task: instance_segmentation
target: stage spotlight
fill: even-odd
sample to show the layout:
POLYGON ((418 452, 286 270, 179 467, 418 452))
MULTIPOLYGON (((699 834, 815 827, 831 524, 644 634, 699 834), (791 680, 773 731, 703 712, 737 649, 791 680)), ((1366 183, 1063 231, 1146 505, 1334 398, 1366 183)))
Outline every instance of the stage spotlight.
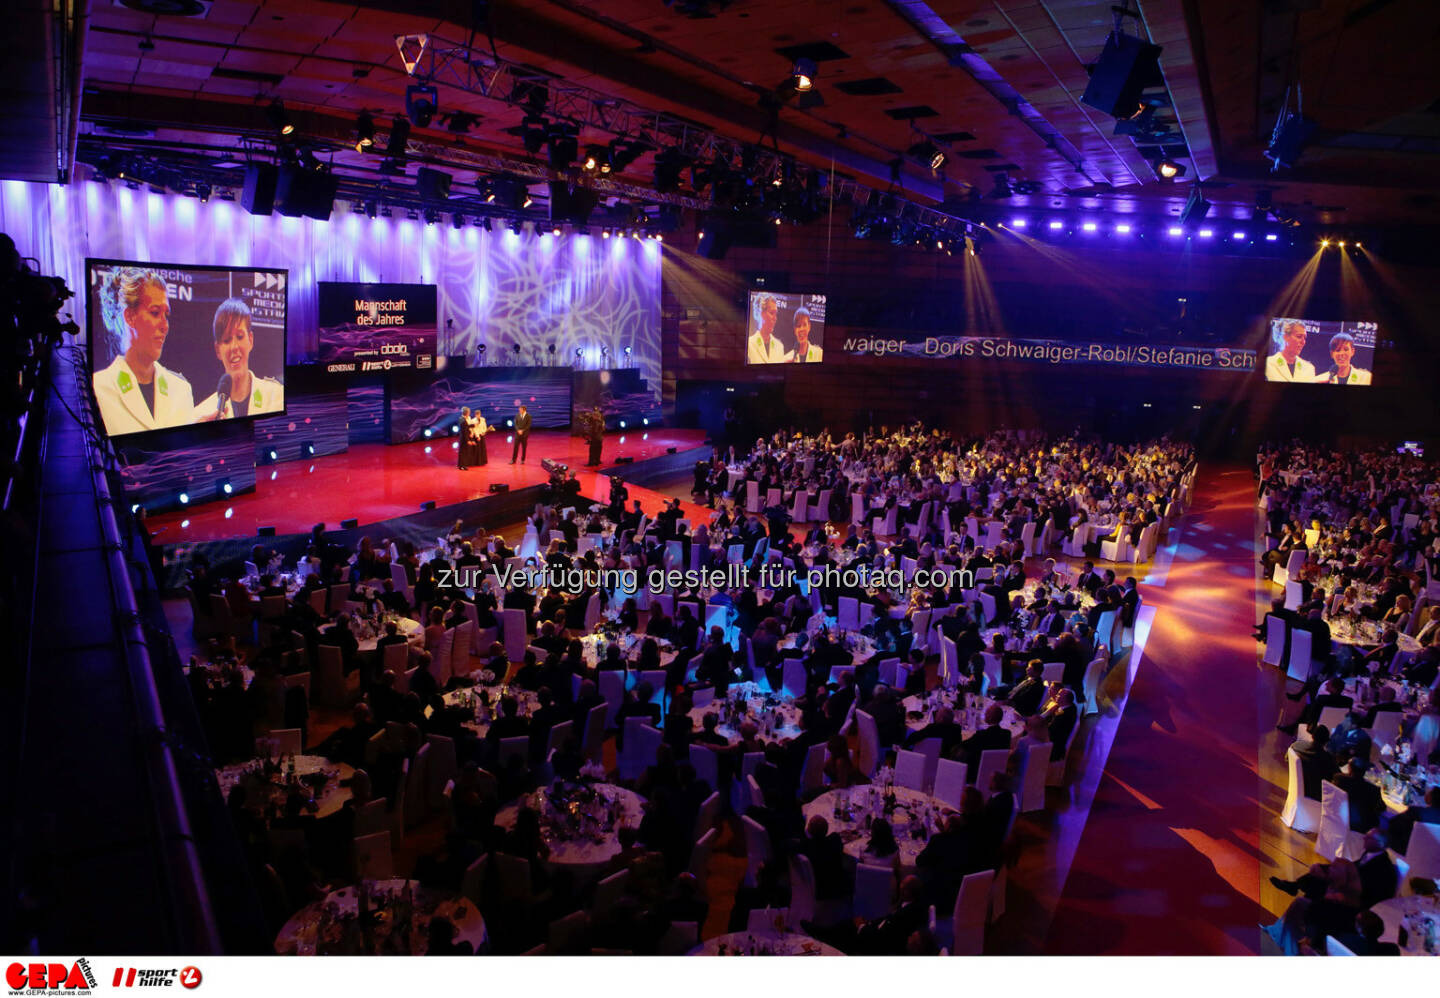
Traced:
POLYGON ((575 353, 575 357, 578 359, 583 356, 583 348, 576 348, 575 353))
POLYGON ((278 454, 276 450, 273 449, 268 452, 269 459, 272 461, 278 460, 278 454))
POLYGON ((553 122, 547 134, 547 156, 550 167, 557 169, 566 169, 575 162, 578 154, 578 131, 574 126, 553 122))
POLYGON ((1172 237, 1177 237, 1183 234, 1183 228, 1178 226, 1172 226, 1167 229, 1167 234, 1172 237))
POLYGON ((188 505, 190 498, 187 492, 181 492, 179 495, 179 502, 183 505, 188 505))
POLYGON ((412 85, 406 89, 406 110, 408 118, 414 126, 423 128, 429 126, 438 107, 438 90, 435 86, 412 85))
POLYGON ((533 197, 531 195, 527 190, 522 202, 521 207, 523 209, 531 207, 534 203, 533 197))
POLYGON ((1094 222, 1086 222, 1082 224, 1082 229, 1087 232, 1095 232, 1098 228, 1098 224, 1094 222))
POLYGON ((356 152, 363 152, 373 146, 375 129, 373 118, 369 113, 362 111, 357 118, 356 126, 357 136, 355 147, 356 152))
POLYGON ((812 89, 817 72, 816 63, 811 59, 803 57, 796 59, 792 67, 793 88, 801 93, 812 89))
POLYGON ((1214 233, 1212 229, 1201 229, 1198 234, 1201 238, 1205 238, 1207 239, 1213 237, 1214 233))
POLYGON ((618 442, 622 445, 626 443, 626 437, 623 435, 621 435, 618 442))
POLYGON ((187 529, 190 524, 189 518, 181 521, 181 529, 187 529))
POLYGON ((1184 175, 1187 167, 1167 157, 1158 161, 1155 168, 1157 173, 1162 179, 1171 180, 1184 175))
POLYGON ((1246 239, 1246 233, 1242 231, 1236 231, 1232 232, 1232 239, 1238 241, 1246 239))
POLYGON ((607 227, 602 230, 602 237, 608 240, 611 236, 611 230, 607 227))
POLYGON ((1322 249, 1329 246, 1329 239, 1322 239, 1320 245, 1322 249))
POLYGON ((623 430, 627 428, 627 424, 625 420, 621 420, 619 423, 619 428, 623 430))
POLYGON ((406 156, 407 145, 411 130, 411 123, 408 117, 397 116, 392 121, 386 148, 386 155, 393 158, 406 156))
POLYGON ((632 354, 632 349, 629 345, 624 348, 624 354, 628 356, 632 354))
POLYGON ((132 504, 131 511, 132 515, 138 512, 140 508, 141 508, 139 504, 132 504))
POLYGON ((220 484, 220 489, 223 495, 233 495, 233 485, 229 479, 223 479, 220 484))
POLYGON ((489 232, 493 231, 492 221, 490 217, 486 217, 483 221, 483 227, 486 232, 489 232))
POLYGON ((427 225, 434 225, 438 220, 439 214, 434 208, 426 208, 424 211, 424 219, 427 225))
POLYGON ((1063 222, 1058 220, 1053 220, 1048 223, 1048 228, 1053 231, 1060 230, 1063 226, 1063 222))
POLYGON ((227 507, 224 514, 224 519, 231 519, 233 516, 233 507, 227 507))
POLYGON ((1267 233, 1265 236, 1265 240, 1268 242, 1273 242, 1278 241, 1279 236, 1275 233, 1267 233))
POLYGON ((644 417, 646 418, 642 418, 642 426, 648 426, 649 422, 648 417, 644 417))
POLYGON ((426 428, 423 432, 423 436, 426 438, 430 438, 432 435, 432 431, 430 428, 426 428))
POLYGON ((1116 234, 1128 234, 1132 231, 1132 227, 1128 224, 1122 224, 1124 223, 1116 225, 1115 230, 1116 234))
POLYGON ((562 233, 562 230, 560 226, 556 226, 552 228, 552 235, 559 237, 562 233))
POLYGON ((1026 219, 1017 217, 1012 219, 1010 223, 1011 228, 1022 229, 1027 227, 1028 223, 1026 219))
POLYGON ((295 127, 286 110, 282 100, 276 99, 271 101, 266 112, 267 116, 276 130, 281 136, 289 136, 294 133, 295 127))
POLYGON ((378 204, 374 200, 365 202, 364 210, 367 217, 373 219, 377 217, 378 211, 378 204))
POLYGON ((510 227, 513 234, 520 235, 523 231, 524 223, 518 219, 512 222, 510 227))
POLYGON ((932 141, 926 140, 910 146, 906 153, 919 162, 926 165, 933 171, 938 172, 944 165, 946 161, 946 154, 932 141))
POLYGON ((1346 245, 1346 241, 1341 241, 1338 243, 1338 247, 1343 249, 1346 245))
POLYGON ((454 229, 461 229, 464 225, 464 216, 459 213, 454 213, 452 216, 452 225, 454 229))

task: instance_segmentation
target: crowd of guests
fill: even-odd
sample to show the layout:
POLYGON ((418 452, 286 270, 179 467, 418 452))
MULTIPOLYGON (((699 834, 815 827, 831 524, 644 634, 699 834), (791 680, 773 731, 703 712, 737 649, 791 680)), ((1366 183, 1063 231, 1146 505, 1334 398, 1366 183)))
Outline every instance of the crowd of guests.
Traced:
POLYGON ((1404 855, 1416 822, 1440 823, 1440 789, 1430 788, 1424 801, 1392 815, 1385 806, 1374 772, 1398 763, 1398 745, 1408 743, 1413 760, 1422 765, 1440 763, 1440 711, 1433 700, 1422 711, 1396 697, 1396 691, 1433 689, 1440 671, 1440 645, 1435 642, 1439 612, 1430 582, 1440 564, 1440 504, 1435 463, 1411 453, 1341 451, 1294 442, 1261 449, 1258 466, 1267 551, 1260 559, 1266 575, 1291 563, 1291 552, 1304 551, 1304 565, 1286 580, 1293 585, 1287 597, 1277 597, 1255 633, 1264 642, 1273 617, 1290 633, 1299 628, 1312 634, 1313 660, 1307 680, 1287 698, 1300 707, 1283 709, 1279 728, 1298 737, 1290 747, 1299 759, 1304 796, 1319 801, 1326 780, 1346 794, 1351 832, 1365 836, 1362 857, 1317 865, 1295 882, 1271 877, 1273 885, 1297 898, 1269 932, 1287 953, 1325 953, 1325 940, 1332 935, 1355 953, 1381 955, 1399 952, 1393 943, 1379 943, 1384 924, 1368 908, 1397 894, 1398 878, 1392 855, 1404 855), (1383 753, 1372 734, 1378 717, 1401 714, 1398 732, 1383 753), (1356 703, 1351 678, 1374 685, 1373 703, 1356 703), (1339 708, 1343 719, 1331 728, 1319 722, 1325 708, 1339 708), (1348 641, 1336 640, 1331 627, 1347 626, 1348 641), (1406 651, 1400 647, 1402 634, 1415 640, 1406 651))
POLYGON ((753 774, 762 792, 744 811, 767 831, 773 854, 754 887, 742 888, 729 922, 742 929, 749 910, 788 898, 790 857, 808 856, 822 901, 841 900, 851 887, 839 840, 821 821, 802 820, 802 771, 811 746, 826 745, 825 786, 865 783, 854 753, 856 711, 874 717, 883 755, 938 736, 945 757, 968 761, 972 784, 983 750, 1012 749, 1014 764, 987 787, 967 787, 958 813, 941 822, 911 876, 901 878, 893 832, 883 820, 871 826, 866 860, 896 865, 896 911, 868 926, 816 924, 814 931, 852 952, 929 952, 935 945, 913 922, 915 904, 947 912, 966 873, 997 867, 1029 745, 1048 742, 1059 760, 1077 724, 1085 665, 1109 652, 1095 625, 1108 609, 1131 625, 1140 602, 1137 584, 1087 562, 1078 577, 1048 562, 1028 569, 1020 525, 1048 517, 1054 543, 1092 511, 1131 514, 1137 526, 1163 516, 1192 460, 1186 448, 1165 441, 1130 449, 1063 439, 1026 441, 1010 434, 966 442, 914 427, 864 438, 782 437, 760 442, 742 466, 762 481, 806 488, 827 476, 844 477, 888 503, 942 500, 954 523, 987 511, 1007 524, 1001 543, 987 547, 971 534, 944 530, 940 516, 901 522, 893 536, 852 524, 842 535, 821 522, 801 536, 778 509, 747 513, 734 496, 719 495, 709 522, 690 523, 676 499, 648 516, 619 481, 603 506, 562 493, 558 504, 538 506, 519 541, 458 522, 435 549, 365 537, 351 550, 334 545, 318 526, 303 556, 304 580, 293 593, 279 584, 274 553, 257 545, 248 587, 220 579, 198 558, 190 575, 197 608, 220 593, 238 619, 265 597, 283 597, 284 609, 259 622, 265 637, 241 662, 224 638, 211 648, 212 666, 191 671, 219 762, 249 757, 251 738, 277 726, 308 728, 308 705, 283 676, 312 667, 318 647, 336 646, 361 690, 350 719, 308 750, 356 767, 357 802, 308 829, 309 859, 281 861, 265 849, 267 825, 306 824, 303 812, 256 816, 242 799, 231 804, 257 869, 278 885, 274 917, 281 918, 345 871, 355 808, 373 799, 396 800, 406 762, 435 735, 453 743, 457 765, 446 842, 415 865, 422 882, 455 889, 478 856, 516 855, 530 861, 535 896, 526 916, 501 919, 492 940, 499 951, 521 951, 551 921, 585 902, 588 889, 550 868, 538 815, 526 808, 505 828, 495 822, 499 808, 552 778, 601 777, 584 735, 606 671, 663 673, 665 683, 635 682, 616 711, 615 750, 622 751, 625 720, 638 717, 663 732, 659 752, 634 785, 647 802, 643 821, 616 830, 622 850, 609 872, 628 869, 630 886, 616 916, 592 924, 588 944, 654 952, 674 921, 705 920, 704 886, 689 872, 698 809, 712 792, 728 801, 748 753, 761 758, 753 774), (635 591, 582 583, 560 590, 497 582, 515 558, 559 572, 636 573, 682 565, 714 568, 734 561, 747 565, 948 567, 980 577, 976 590, 952 584, 879 586, 843 583, 675 592, 673 607, 635 591), (779 691, 790 659, 804 668, 796 734, 777 738, 746 721, 734 741, 718 734, 719 713, 691 714, 697 691, 723 698, 732 684, 755 681, 779 691), (942 680, 998 701, 970 737, 946 707, 922 731, 909 733, 902 700, 936 682, 938 654, 932 633, 956 642, 958 674, 942 680), (469 620, 494 638, 505 609, 524 613, 527 650, 518 662, 489 639, 454 675, 431 662, 469 620), (315 593, 337 584, 369 611, 409 617, 425 626, 416 641, 385 625, 375 655, 359 653, 355 615, 325 612, 315 593), (616 641, 596 660, 582 644, 597 604, 605 609, 607 633, 637 636, 629 658, 616 641), (867 607, 863 656, 835 623, 842 597, 867 607), (687 757, 697 743, 717 752, 719 787, 699 778, 687 757), (474 733, 474 706, 446 704, 445 693, 467 687, 490 721, 484 738, 474 733), (384 647, 406 642, 407 681, 380 666, 384 647), (903 687, 881 681, 880 661, 898 658, 910 668, 903 687), (1025 718, 1025 733, 1016 739, 1000 724, 999 701, 1025 718), (502 762, 501 741, 524 736, 531 750, 502 762), (1064 662, 1062 681, 1043 682, 1042 664, 1064 662), (552 728, 568 721, 570 734, 549 754, 552 728), (1000 658, 1000 676, 986 675, 986 655, 1000 658), (922 610, 936 619, 916 627, 922 610))

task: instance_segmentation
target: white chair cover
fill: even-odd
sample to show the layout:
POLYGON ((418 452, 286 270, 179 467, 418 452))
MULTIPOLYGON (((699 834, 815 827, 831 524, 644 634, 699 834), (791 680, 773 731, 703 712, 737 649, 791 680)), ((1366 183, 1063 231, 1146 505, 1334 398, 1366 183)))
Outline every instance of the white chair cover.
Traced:
POLYGON ((965 763, 947 759, 940 759, 937 764, 933 796, 945 804, 958 810, 963 792, 966 786, 967 768, 965 763))
POLYGON ((1005 772, 1007 767, 1010 753, 1009 749, 993 749, 982 751, 975 780, 975 785, 988 799, 991 795, 991 786, 995 772, 1005 772))
POLYGON ((1300 832, 1313 832, 1318 828, 1320 820, 1320 802, 1305 798, 1301 760, 1292 746, 1286 753, 1288 775, 1287 796, 1282 810, 1281 821, 1288 827, 1300 832))
POLYGON ((1348 798, 1344 790, 1327 780, 1322 783, 1321 813, 1315 851, 1325 862, 1335 858, 1358 859, 1363 853, 1363 835, 1350 829, 1348 798))
POLYGON ((893 906, 894 882, 893 867, 874 865, 862 862, 856 865, 853 914, 857 918, 879 918, 889 913, 893 906))
POLYGON ((859 749, 857 763, 860 770, 867 776, 873 775, 880 761, 881 753, 877 725, 872 715, 858 709, 855 714, 859 736, 859 749))
POLYGON ((1284 620, 1272 615, 1267 615, 1266 622, 1266 646, 1262 661, 1266 664, 1278 667, 1283 665, 1286 639, 1288 628, 1284 620))

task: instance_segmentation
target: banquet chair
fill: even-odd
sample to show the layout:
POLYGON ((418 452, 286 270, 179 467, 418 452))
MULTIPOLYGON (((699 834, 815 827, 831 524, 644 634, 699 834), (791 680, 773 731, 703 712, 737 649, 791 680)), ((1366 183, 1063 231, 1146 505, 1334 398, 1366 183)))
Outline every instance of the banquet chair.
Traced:
POLYGON ((538 532, 533 524, 526 527, 516 555, 522 560, 537 556, 539 552, 539 543, 538 532))
POLYGON ((552 753, 563 749, 565 743, 573 733, 574 721, 567 720, 553 725, 548 732, 544 753, 544 758, 549 759, 552 753))
POLYGON ((1426 881, 1440 879, 1440 824, 1416 822, 1413 826, 1406 853, 1402 856, 1392 853, 1400 880, 1399 895, 1408 896, 1415 894, 1412 882, 1416 877, 1426 881))
POLYGON ((982 652, 984 666, 982 694, 990 689, 1001 684, 1002 678, 1002 668, 1003 660, 999 655, 989 652, 982 652))
MULTIPOLYGON (((824 766, 827 755, 826 745, 822 743, 815 743, 808 748, 802 770, 800 785, 800 795, 804 798, 824 788, 824 766)), ((695 749, 692 745, 692 754, 695 749)))
POLYGON ((747 513, 758 513, 760 510, 759 482, 751 480, 746 482, 746 496, 745 509, 747 513))
POLYGON ((859 629, 859 601, 855 597, 842 597, 838 599, 837 625, 840 629, 852 631, 859 629))
POLYGON ((638 779, 655 761, 657 751, 663 740, 663 732, 645 723, 645 718, 627 718, 626 723, 624 745, 619 758, 620 779, 631 781, 638 779))
POLYGON ((607 730, 614 727, 614 719, 623 701, 625 674, 620 671, 607 670, 599 673, 598 680, 598 693, 605 702, 604 727, 607 730))
POLYGON ((1313 668, 1312 653, 1313 634, 1308 630, 1296 627, 1290 629, 1290 652, 1287 665, 1287 677, 1303 683, 1307 681, 1313 668))
POLYGON ((797 490, 794 495, 791 513, 792 521, 796 523, 806 523, 809 518, 809 491, 797 490))
POLYGON ((667 617, 673 617, 675 609, 674 602, 674 595, 666 593, 658 593, 651 596, 651 602, 660 608, 667 617))
POLYGON ((299 755, 303 753, 302 736, 301 728, 275 728, 270 731, 268 737, 275 745, 275 754, 280 756, 291 755, 299 755))
POLYGON ((830 517, 829 512, 834 489, 821 489, 818 494, 818 498, 808 511, 807 519, 824 523, 829 521, 830 517))
POLYGON ((280 678, 286 690, 297 688, 302 689, 305 693, 307 702, 311 695, 311 673, 306 672, 284 674, 280 678))
POLYGON ((607 704, 600 704, 591 708, 586 721, 583 744, 585 758, 591 762, 598 763, 602 761, 607 712, 611 712, 611 707, 607 704))
POLYGON ((1022 548, 1026 557, 1033 557, 1039 554, 1040 547, 1036 539, 1036 524, 1033 520, 1023 525, 1020 537, 1022 548))
POLYGON ((1006 771, 1010 754, 1010 749, 992 749, 982 751, 975 778, 975 786, 987 799, 992 795, 990 788, 995 773, 1006 771))
POLYGON ((358 837, 381 833, 389 837, 389 824, 388 799, 381 797, 354 808, 354 835, 358 837))
POLYGON ((411 760, 405 759, 402 763, 393 805, 389 815, 391 843, 392 851, 400 848, 404 838, 405 829, 406 801, 408 792, 409 774, 412 764, 411 760))
POLYGON ((1083 706, 1083 716, 1099 713, 1097 694, 1108 660, 1102 656, 1090 662, 1084 674, 1082 688, 1084 701, 1083 706))
POLYGON ((859 604, 858 610, 859 628, 863 628, 872 624, 875 617, 875 607, 871 604, 867 602, 859 604))
POLYGON ((955 687, 959 682, 959 672, 958 649, 956 641, 942 635, 939 639, 941 658, 938 677, 940 686, 947 689, 955 687))
POLYGON ((1322 794, 1319 825, 1315 848, 1317 854, 1327 862, 1336 858, 1357 859, 1364 853, 1364 834, 1351 830, 1348 796, 1344 790, 1327 780, 1322 783, 1322 794))
MULTIPOLYGON (((717 824, 720 816, 721 804, 720 792, 716 790, 706 797, 698 810, 696 820, 693 838, 697 840, 717 824)), ((691 749, 692 757, 696 746, 692 745, 691 749)), ((715 783, 708 783, 713 787, 715 783)))
POLYGON ((394 877, 394 869, 390 835, 386 831, 362 836, 355 836, 353 847, 354 851, 356 874, 359 879, 389 879, 394 877))
POLYGON ((413 757, 406 762, 407 768, 403 779, 404 785, 397 807, 403 807, 404 828, 411 828, 423 821, 430 813, 430 806, 428 781, 429 777, 429 761, 432 749, 428 742, 421 745, 413 757))
POLYGON ((933 796, 948 806, 958 810, 966 786, 967 770, 967 763, 946 759, 938 759, 934 783, 933 796))
POLYGON ((783 493, 782 489, 776 488, 772 488, 767 491, 765 502, 765 509, 781 506, 783 503, 783 493))
POLYGON ((470 671, 470 655, 476 625, 468 620, 451 630, 451 655, 437 672, 436 681, 443 689, 452 676, 467 675, 470 671))
POLYGON ((1346 718, 1350 712, 1348 708, 1338 707, 1326 707, 1321 710, 1318 723, 1326 727, 1328 731, 1333 732, 1346 718))
POLYGON ((1161 525, 1157 522, 1148 525, 1143 529, 1138 544, 1133 553, 1133 560, 1135 564, 1149 562, 1153 557, 1158 544, 1158 536, 1161 525))
POLYGON ((702 709, 711 705, 715 700, 715 691, 714 687, 702 687, 695 689, 692 693, 692 709, 702 709))
POLYGON ((630 869, 622 869, 617 872, 599 881, 596 885, 590 911, 593 916, 602 917, 609 913, 624 897, 629 885, 630 869))
POLYGON ((937 736, 920 741, 913 747, 913 751, 925 757, 925 766, 923 782, 923 791, 928 794, 934 786, 938 764, 940 757, 942 742, 937 736))
POLYGON ((914 577, 918 568, 918 560, 907 556, 901 556, 902 577, 907 585, 914 577))
POLYGON ((503 771, 509 768, 513 760, 518 760, 522 766, 529 762, 529 738, 526 734, 518 737, 500 739, 497 754, 496 765, 499 771, 503 771))
POLYGON ((709 868, 710 858, 714 848, 714 844, 719 835, 718 827, 712 827, 696 840, 692 848, 687 868, 690 873, 695 876, 701 894, 705 894, 709 868))
POLYGON ((1101 559, 1110 562, 1129 560, 1133 554, 1133 548, 1127 535, 1117 540, 1105 540, 1101 542, 1101 559))
POLYGON ((859 737, 859 746, 857 765, 861 772, 868 777, 873 775, 881 760, 881 749, 876 721, 870 713, 857 709, 855 715, 859 737))
POLYGON ((397 678, 397 691, 403 693, 407 691, 398 689, 408 663, 409 645, 396 643, 387 645, 382 648, 382 670, 392 672, 397 678))
POLYGON ((968 516, 965 518, 966 528, 966 535, 975 538, 978 545, 981 538, 981 532, 979 527, 978 518, 974 516, 968 516))
POLYGON ((748 914, 746 926, 746 931, 751 934, 774 935, 789 931, 791 908, 778 908, 766 907, 752 909, 748 914))
POLYGON ((752 787, 758 792, 758 787, 753 776, 765 756, 761 752, 753 752, 742 755, 740 770, 731 783, 731 801, 733 813, 742 814, 753 804, 763 803, 763 798, 752 793, 752 787))
POLYGON ((672 921, 659 942, 657 952, 659 956, 681 956, 686 955, 699 944, 699 923, 694 921, 672 921))
POLYGON ((648 670, 634 673, 637 677, 637 685, 641 682, 649 682, 654 690, 654 702, 662 708, 662 714, 668 710, 668 693, 665 670, 648 670))
POLYGON ((1291 578, 1297 576, 1305 563, 1309 552, 1303 548, 1296 548, 1290 552, 1285 567, 1276 565, 1273 572, 1272 581, 1278 585, 1285 586, 1291 578))
POLYGON ((852 910, 853 917, 869 919, 882 917, 893 911, 895 876, 893 868, 861 862, 856 865, 852 910))
POLYGON ((1398 739, 1403 713, 1398 711, 1392 712, 1380 712, 1375 715, 1375 720, 1370 729, 1374 754, 1378 756, 1383 745, 1395 746, 1398 739))
POLYGON ((918 752, 901 749, 896 753, 895 772, 895 784, 924 793, 926 789, 925 780, 926 757, 918 752))
POLYGON ((866 516, 867 512, 864 495, 861 491, 856 490, 850 493, 851 505, 851 513, 850 522, 854 525, 862 525, 866 520, 866 516))
POLYGON ((432 810, 441 810, 445 803, 444 787, 452 782, 457 771, 457 758, 454 740, 447 736, 431 734, 426 738, 429 747, 428 768, 426 777, 427 795, 432 810))
POLYGON ((342 606, 342 611, 354 618, 359 617, 365 614, 367 607, 366 602, 360 600, 350 599, 346 599, 342 606))
POLYGON ((461 895, 477 907, 481 904, 484 897, 485 880, 489 859, 488 853, 482 853, 467 867, 462 877, 461 886, 461 895))
POLYGON ((1061 662, 1048 662, 1043 664, 1043 681, 1047 683, 1063 681, 1065 663, 1061 662))
POLYGON ((983 615, 982 626, 988 625, 992 623, 996 620, 998 609, 997 601, 994 595, 988 592, 981 591, 978 596, 979 601, 981 605, 983 615))
MULTIPOLYGON (((790 904, 788 910, 780 909, 785 912, 785 924, 799 926, 802 922, 817 921, 830 921, 826 919, 817 919, 817 905, 814 869, 809 857, 799 853, 795 853, 790 856, 788 863, 790 888, 790 904)), ((757 911, 753 908, 750 914, 752 920, 757 911)))
POLYGON ((1300 582, 1292 581, 1288 581, 1285 585, 1285 595, 1284 608, 1288 610, 1297 610, 1303 600, 1303 587, 1300 582))
POLYGON ((1043 809, 1046 805, 1045 797, 1052 747, 1049 743, 1040 743, 1028 747, 1024 771, 1021 782, 1021 792, 1018 807, 1021 812, 1026 812, 1043 809))
MULTIPOLYGON (((694 771, 697 780, 703 780, 713 791, 719 787, 719 769, 718 758, 715 750, 706 745, 696 743, 689 746, 689 762, 694 771)), ((703 832, 705 828, 701 828, 697 833, 703 832)))
POLYGON ((664 557, 664 567, 668 570, 680 570, 684 568, 684 554, 682 541, 673 539, 666 542, 664 557))
POLYGON ((443 631, 430 650, 431 656, 431 675, 442 688, 448 680, 453 656, 452 649, 458 630, 452 628, 443 631))
POLYGON ((308 591, 307 599, 313 612, 322 617, 326 616, 326 609, 327 593, 325 589, 321 588, 314 588, 308 591))
POLYGON ((350 587, 346 584, 338 584, 329 586, 328 593, 328 612, 332 615, 341 611, 350 596, 350 587))
POLYGON ((880 661, 877 667, 877 677, 879 682, 892 688, 896 688, 896 671, 901 662, 900 658, 888 658, 880 661))
POLYGON ((1004 526, 999 520, 991 520, 986 525, 984 545, 986 549, 995 549, 1004 542, 1003 530, 1004 526))
POLYGON ((828 678, 828 685, 839 685, 844 675, 854 675, 856 668, 854 665, 836 665, 831 668, 828 678))
POLYGON ((1326 943, 1326 956, 1349 956, 1353 957, 1358 955, 1342 943, 1333 935, 1328 935, 1326 943))
POLYGON ((1288 627, 1284 619, 1271 615, 1266 616, 1266 643, 1265 650, 1262 660, 1265 664, 1277 667, 1281 666, 1285 663, 1286 641, 1288 634, 1288 627))
POLYGON ((896 526, 898 511, 898 507, 891 507, 883 517, 875 517, 873 521, 873 529, 876 535, 889 537, 896 535, 896 526))
POLYGON ((524 610, 516 608, 506 608, 499 611, 506 656, 510 662, 517 663, 523 660, 528 641, 526 614, 524 610))
POLYGON ((965 876, 957 895, 951 919, 937 922, 932 918, 931 932, 937 940, 949 948, 951 955, 981 955, 984 947, 984 934, 991 887, 995 875, 992 869, 965 876))
POLYGON ((358 670, 349 677, 345 676, 341 649, 336 646, 320 644, 317 649, 318 659, 313 681, 315 688, 315 703, 329 706, 345 706, 352 691, 358 693, 358 670))
POLYGON ((395 592, 403 594, 407 602, 413 605, 414 601, 413 589, 408 580, 408 576, 404 564, 392 563, 390 567, 392 584, 395 592))
POLYGON ((746 887, 758 887, 758 874, 760 866, 772 860, 771 846, 768 834, 762 826, 752 818, 742 815, 741 821, 746 848, 747 865, 743 882, 746 887))
POLYGON ((912 647, 925 647, 929 639, 930 626, 933 610, 920 610, 911 615, 912 633, 912 647))
POLYGON ((803 659, 795 658, 787 658, 782 660, 782 689, 785 694, 795 697, 800 697, 806 695, 807 675, 803 659))
POLYGON ((583 911, 577 911, 558 919, 550 922, 547 931, 546 954, 551 956, 564 955, 588 955, 590 947, 589 939, 591 925, 589 915, 583 911))
POLYGON ((1060 758, 1051 760, 1048 765, 1046 780, 1047 786, 1063 786, 1069 755, 1077 737, 1080 726, 1078 714, 1077 720, 1070 730, 1060 758))
POLYGON ((912 671, 910 667, 902 664, 896 667, 895 674, 896 683, 892 687, 899 691, 905 690, 908 685, 908 681, 912 671))

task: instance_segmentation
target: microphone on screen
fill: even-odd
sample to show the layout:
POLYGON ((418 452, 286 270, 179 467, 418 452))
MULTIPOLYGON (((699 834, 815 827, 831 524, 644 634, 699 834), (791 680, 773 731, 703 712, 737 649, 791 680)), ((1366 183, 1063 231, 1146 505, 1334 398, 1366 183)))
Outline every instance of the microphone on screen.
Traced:
POLYGON ((222 374, 217 383, 217 416, 223 416, 226 405, 229 401, 232 388, 232 379, 230 374, 227 372, 222 374))

